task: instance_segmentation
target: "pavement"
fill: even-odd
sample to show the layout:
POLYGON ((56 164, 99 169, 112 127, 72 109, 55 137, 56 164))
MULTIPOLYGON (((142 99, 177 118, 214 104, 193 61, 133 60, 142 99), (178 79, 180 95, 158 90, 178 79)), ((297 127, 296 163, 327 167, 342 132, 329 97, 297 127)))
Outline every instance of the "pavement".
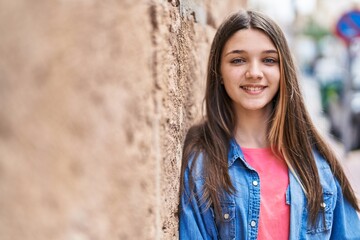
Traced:
POLYGON ((333 148, 339 159, 349 180, 351 183, 356 195, 357 195, 360 200, 360 150, 352 151, 346 154, 345 152, 343 144, 330 135, 329 130, 330 127, 329 122, 325 115, 323 114, 321 106, 321 100, 319 86, 317 82, 313 79, 304 77, 301 81, 302 91, 303 91, 305 103, 311 116, 314 123, 318 128, 321 133, 328 142, 333 148))

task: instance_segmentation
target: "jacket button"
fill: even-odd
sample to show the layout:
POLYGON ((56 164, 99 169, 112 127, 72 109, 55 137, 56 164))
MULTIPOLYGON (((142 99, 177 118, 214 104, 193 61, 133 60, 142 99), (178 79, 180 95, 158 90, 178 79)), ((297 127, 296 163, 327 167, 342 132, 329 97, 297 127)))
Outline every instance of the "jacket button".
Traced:
POLYGON ((327 207, 326 206, 326 203, 324 202, 323 202, 319 205, 323 208, 327 207))
POLYGON ((251 227, 255 227, 256 225, 256 221, 252 220, 250 223, 251 227))
POLYGON ((258 184, 258 181, 255 180, 251 183, 255 186, 259 185, 258 184))
POLYGON ((225 220, 229 219, 230 215, 227 213, 225 213, 223 217, 224 217, 225 220))

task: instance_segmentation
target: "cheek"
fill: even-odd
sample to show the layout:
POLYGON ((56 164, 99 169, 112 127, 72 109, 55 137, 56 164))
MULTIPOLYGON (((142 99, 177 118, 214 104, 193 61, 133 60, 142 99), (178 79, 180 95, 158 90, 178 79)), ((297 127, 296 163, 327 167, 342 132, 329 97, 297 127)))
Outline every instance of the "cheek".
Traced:
POLYGON ((272 84, 277 85, 279 86, 280 84, 280 70, 278 69, 274 69, 272 70, 268 72, 267 71, 267 76, 269 77, 268 79, 270 80, 272 84))
POLYGON ((223 69, 222 67, 222 75, 223 79, 230 83, 230 82, 234 83, 238 82, 241 78, 243 74, 241 69, 237 68, 228 68, 224 67, 223 69))
POLYGON ((237 94, 237 88, 238 88, 236 84, 235 85, 233 81, 229 81, 229 79, 226 80, 228 81, 224 81, 223 86, 225 91, 229 98, 230 97, 232 100, 237 94))

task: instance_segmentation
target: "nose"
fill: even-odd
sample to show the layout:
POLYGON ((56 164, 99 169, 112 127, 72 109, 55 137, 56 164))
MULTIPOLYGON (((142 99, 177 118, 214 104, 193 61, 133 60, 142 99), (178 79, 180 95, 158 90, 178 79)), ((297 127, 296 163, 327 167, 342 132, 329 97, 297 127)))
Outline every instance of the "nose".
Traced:
POLYGON ((245 72, 245 77, 249 79, 262 79, 263 77, 263 73, 258 63, 254 62, 250 64, 248 69, 247 70, 246 74, 245 72))

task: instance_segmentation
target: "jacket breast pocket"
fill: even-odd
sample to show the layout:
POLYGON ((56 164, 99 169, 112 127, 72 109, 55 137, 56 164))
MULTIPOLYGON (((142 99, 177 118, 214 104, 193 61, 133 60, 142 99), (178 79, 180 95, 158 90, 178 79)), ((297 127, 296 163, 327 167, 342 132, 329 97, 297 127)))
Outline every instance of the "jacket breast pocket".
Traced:
POLYGON ((324 191, 323 196, 323 201, 321 204, 321 210, 319 213, 318 217, 314 226, 309 225, 308 223, 307 233, 314 234, 326 231, 331 229, 332 228, 333 216, 333 204, 335 204, 335 201, 333 193, 324 191))
POLYGON ((235 239, 235 233, 236 235, 235 227, 236 223, 235 212, 235 203, 233 202, 221 202, 222 215, 221 215, 219 220, 217 222, 217 226, 219 235, 219 239, 224 240, 230 240, 235 239))

